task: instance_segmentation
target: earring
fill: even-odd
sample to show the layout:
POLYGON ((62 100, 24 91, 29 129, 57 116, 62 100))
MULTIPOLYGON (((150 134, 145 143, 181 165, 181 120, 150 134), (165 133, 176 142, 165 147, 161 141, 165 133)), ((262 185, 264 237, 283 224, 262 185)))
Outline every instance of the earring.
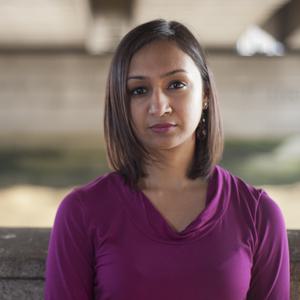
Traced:
POLYGON ((207 133, 206 128, 206 120, 204 116, 201 118, 201 133, 203 137, 206 137, 207 133))
POLYGON ((206 115, 208 107, 208 103, 206 102, 204 102, 202 113, 202 116, 199 124, 196 130, 196 133, 199 138, 205 138, 207 136, 206 123, 206 115))

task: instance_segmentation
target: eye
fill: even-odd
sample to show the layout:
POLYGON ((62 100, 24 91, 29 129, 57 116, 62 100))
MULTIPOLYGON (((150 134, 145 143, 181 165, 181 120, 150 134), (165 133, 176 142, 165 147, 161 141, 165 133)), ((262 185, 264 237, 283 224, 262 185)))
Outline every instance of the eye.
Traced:
POLYGON ((131 95, 135 96, 136 95, 141 95, 146 93, 147 92, 146 88, 142 87, 138 87, 133 89, 132 89, 129 91, 131 95))
POLYGON ((170 84, 169 88, 174 89, 180 89, 185 87, 187 85, 180 81, 174 81, 170 84))

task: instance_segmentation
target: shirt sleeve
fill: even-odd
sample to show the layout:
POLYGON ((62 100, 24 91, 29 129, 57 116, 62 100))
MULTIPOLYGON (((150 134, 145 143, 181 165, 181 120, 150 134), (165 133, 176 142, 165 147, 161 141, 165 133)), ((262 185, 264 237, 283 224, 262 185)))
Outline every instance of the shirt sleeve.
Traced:
POLYGON ((83 211, 82 201, 76 190, 74 190, 66 196, 60 204, 57 211, 53 227, 50 235, 46 265, 45 279, 45 300, 57 300, 61 299, 68 300, 92 300, 93 298, 93 244, 88 234, 88 229, 85 222, 83 211))
POLYGON ((256 221, 257 237, 256 246, 253 258, 253 263, 251 273, 251 277, 250 288, 247 295, 247 300, 289 300, 290 286, 289 255, 287 233, 283 216, 281 211, 277 204, 270 198, 266 192, 262 190, 260 196, 256 214, 256 221))

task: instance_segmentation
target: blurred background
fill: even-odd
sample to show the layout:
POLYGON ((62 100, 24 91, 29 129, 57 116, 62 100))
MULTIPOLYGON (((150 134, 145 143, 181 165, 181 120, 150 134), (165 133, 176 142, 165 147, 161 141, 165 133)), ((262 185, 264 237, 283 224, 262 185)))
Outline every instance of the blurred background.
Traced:
POLYGON ((190 28, 204 47, 208 56, 208 62, 215 76, 226 138, 224 155, 221 165, 255 186, 264 188, 282 208, 288 229, 300 229, 300 10, 300 0, 230 0, 226 1, 214 0, 159 1, 155 0, 29 0, 25 1, 9 0, 0 0, 0 227, 52 227, 58 203, 73 187, 83 184, 108 171, 103 138, 103 114, 106 77, 113 51, 123 35, 136 25, 159 17, 182 22, 190 28))

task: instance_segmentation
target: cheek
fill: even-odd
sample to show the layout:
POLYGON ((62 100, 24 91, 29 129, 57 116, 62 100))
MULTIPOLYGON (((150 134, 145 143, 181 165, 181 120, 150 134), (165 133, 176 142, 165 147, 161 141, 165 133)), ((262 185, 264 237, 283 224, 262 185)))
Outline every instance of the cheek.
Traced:
POLYGON ((189 105, 185 105, 187 106, 181 108, 181 113, 184 117, 192 122, 196 122, 198 123, 200 121, 202 110, 200 101, 191 100, 189 103, 189 105))
POLYGON ((139 126, 140 123, 141 125, 143 118, 143 111, 141 106, 136 104, 132 104, 130 105, 131 117, 132 121, 135 126, 139 126))

